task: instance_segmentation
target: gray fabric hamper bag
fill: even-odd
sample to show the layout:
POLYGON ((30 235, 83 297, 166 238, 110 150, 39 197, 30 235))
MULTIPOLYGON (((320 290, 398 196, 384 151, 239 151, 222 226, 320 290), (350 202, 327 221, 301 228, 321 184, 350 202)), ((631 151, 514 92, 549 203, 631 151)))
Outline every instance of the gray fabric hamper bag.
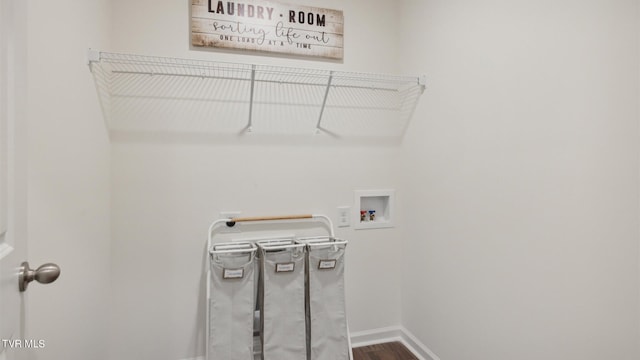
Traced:
POLYGON ((309 318, 309 324, 310 360, 350 360, 350 353, 345 303, 344 268, 346 241, 341 241, 337 244, 328 244, 336 241, 332 239, 328 241, 305 241, 308 247, 307 251, 309 318))
POLYGON ((256 258, 256 247, 251 244, 215 245, 211 252, 210 271, 209 326, 207 360, 254 360, 253 348, 254 312, 256 304, 257 278, 258 264, 256 258), (234 246, 239 247, 238 252, 225 252, 233 249, 234 246), (216 248, 223 248, 220 253, 216 253, 216 248))
POLYGON ((258 242, 261 268, 260 294, 262 355, 262 360, 307 360, 306 335, 305 294, 305 246, 291 241, 270 241, 268 242, 258 242))

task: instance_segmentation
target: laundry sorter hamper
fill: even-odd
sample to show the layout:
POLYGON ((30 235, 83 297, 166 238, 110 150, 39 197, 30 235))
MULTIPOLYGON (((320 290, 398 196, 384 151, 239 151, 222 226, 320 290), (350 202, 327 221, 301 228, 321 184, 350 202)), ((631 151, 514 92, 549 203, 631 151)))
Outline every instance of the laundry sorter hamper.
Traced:
POLYGON ((344 276, 346 241, 333 238, 314 238, 299 241, 307 246, 306 262, 307 282, 307 305, 308 327, 307 331, 309 344, 309 360, 350 360, 351 352, 346 313, 344 276))
POLYGON ((353 360, 345 306, 344 270, 346 242, 335 238, 332 221, 325 214, 218 219, 210 225, 208 245, 210 260, 207 285, 206 360, 353 360), (331 236, 296 239, 295 235, 280 239, 246 239, 238 242, 213 244, 214 230, 221 225, 232 227, 238 222, 247 222, 283 220, 297 221, 306 219, 326 221, 331 236))
POLYGON ((305 273, 305 245, 297 243, 293 240, 258 241, 260 265, 259 306, 261 313, 260 329, 262 353, 262 360, 307 360, 305 273))
POLYGON ((254 360, 254 313, 256 306, 258 283, 258 274, 257 247, 251 243, 220 243, 210 245, 207 291, 208 304, 207 309, 207 339, 206 360, 254 360))

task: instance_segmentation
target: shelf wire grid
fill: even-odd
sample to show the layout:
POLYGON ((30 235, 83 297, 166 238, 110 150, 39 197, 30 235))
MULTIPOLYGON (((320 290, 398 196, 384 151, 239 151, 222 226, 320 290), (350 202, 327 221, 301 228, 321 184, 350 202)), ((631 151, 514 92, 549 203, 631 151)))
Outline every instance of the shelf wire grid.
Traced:
POLYGON ((317 128, 339 137, 358 136, 391 137, 402 136, 424 87, 419 77, 376 74, 231 63, 99 52, 99 60, 91 61, 90 65, 108 128, 113 131, 201 133, 236 134, 251 130, 257 133, 282 134, 310 134, 317 128))

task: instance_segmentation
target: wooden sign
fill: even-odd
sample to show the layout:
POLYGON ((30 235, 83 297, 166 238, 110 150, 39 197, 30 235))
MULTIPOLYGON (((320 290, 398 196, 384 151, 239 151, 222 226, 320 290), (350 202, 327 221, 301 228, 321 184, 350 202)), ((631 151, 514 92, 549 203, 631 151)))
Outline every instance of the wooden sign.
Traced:
POLYGON ((246 0, 242 2, 232 1, 200 0, 192 0, 191 19, 191 38, 192 46, 249 50, 338 59, 343 59, 343 11, 313 7, 283 4, 271 1, 246 0))

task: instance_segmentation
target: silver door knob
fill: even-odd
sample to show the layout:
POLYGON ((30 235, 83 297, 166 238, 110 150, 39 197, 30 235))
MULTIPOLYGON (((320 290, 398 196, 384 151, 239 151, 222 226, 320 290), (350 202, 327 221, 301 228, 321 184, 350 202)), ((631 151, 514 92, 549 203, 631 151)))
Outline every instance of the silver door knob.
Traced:
POLYGON ((19 272, 19 290, 22 292, 26 290, 28 285, 31 281, 35 280, 42 284, 46 284, 50 283, 54 281, 59 277, 60 273, 60 269, 58 265, 51 263, 47 263, 42 265, 35 270, 30 269, 28 262, 24 261, 21 265, 19 272))

